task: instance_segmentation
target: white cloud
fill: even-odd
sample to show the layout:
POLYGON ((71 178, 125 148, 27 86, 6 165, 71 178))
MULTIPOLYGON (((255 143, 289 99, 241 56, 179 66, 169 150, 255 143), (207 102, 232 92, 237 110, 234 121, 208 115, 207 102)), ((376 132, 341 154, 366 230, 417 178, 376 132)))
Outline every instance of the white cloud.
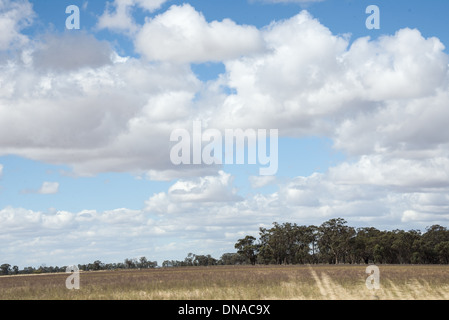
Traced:
POLYGON ((146 219, 140 210, 132 210, 124 208, 109 210, 102 213, 100 220, 105 223, 110 224, 114 224, 119 225, 128 224, 145 223, 146 219))
POLYGON ((135 1, 138 6, 150 12, 152 12, 160 8, 162 5, 163 4, 169 0, 137 0, 135 1))
POLYGON ((108 6, 102 16, 99 17, 98 24, 98 29, 109 29, 122 32, 134 32, 137 27, 132 17, 131 10, 132 5, 134 4, 134 0, 115 0, 113 6, 116 10, 111 12, 108 2, 108 6))
POLYGON ((68 33, 61 35, 57 35, 49 34, 38 44, 32 56, 35 67, 47 70, 68 71, 83 68, 98 68, 111 63, 111 58, 113 53, 109 43, 102 41, 98 41, 94 36, 82 33, 68 33))
POLYGON ((4 166, 1 164, 0 165, 0 179, 2 177, 3 171, 4 166))
MULTIPOLYGON (((448 57, 441 42, 435 38, 424 38, 417 30, 403 29, 392 35, 373 40, 366 38, 356 39, 351 46, 345 37, 335 35, 304 11, 289 19, 273 23, 262 31, 266 45, 271 49, 263 54, 251 55, 225 62, 226 72, 221 81, 236 92, 219 100, 212 125, 223 127, 245 127, 280 128, 281 135, 322 135, 331 136, 349 121, 358 116, 368 119, 386 115, 381 119, 386 126, 390 121, 387 112, 396 112, 397 117, 406 110, 417 113, 414 103, 424 110, 426 103, 438 101, 438 110, 427 109, 428 121, 432 118, 443 124, 445 120, 437 114, 446 112, 441 101, 447 101, 448 67, 448 57)), ((364 136, 375 131, 364 130, 364 136)), ((422 121, 419 117, 411 116, 418 122, 422 121)), ((345 137, 346 144, 353 140, 345 137)), ((419 127, 425 126, 423 121, 419 127)))
POLYGON ((449 112, 446 107, 449 100, 449 95, 443 86, 433 94, 426 93, 423 97, 411 99, 388 100, 364 112, 360 111, 351 118, 343 121, 336 131, 334 141, 337 148, 354 155, 369 154, 383 154, 392 156, 417 159, 443 156, 447 156, 447 145, 449 137, 448 133, 445 129, 449 124, 449 112))
MULTIPOLYGON (((51 229, 60 230, 75 226, 73 224, 73 214, 69 212, 65 211, 59 211, 54 214, 42 215, 42 225, 44 228, 51 229)), ((48 190, 51 191, 55 191, 53 190, 48 190)))
POLYGON ((192 126, 187 116, 192 105, 192 100, 200 84, 189 67, 160 64, 147 64, 135 59, 117 59, 112 62, 97 67, 88 64, 96 64, 87 58, 77 66, 60 63, 56 60, 48 60, 35 59, 30 64, 24 65, 19 61, 3 67, 0 76, 0 82, 6 86, 0 86, 0 133, 1 154, 13 153, 52 163, 70 163, 79 174, 90 174, 112 170, 139 172, 150 170, 167 170, 174 169, 169 160, 169 134, 174 128, 192 126), (56 70, 50 73, 45 70, 56 70))
POLYGON ((225 62, 227 72, 225 78, 227 86, 233 89, 236 93, 226 97, 218 109, 213 125, 225 127, 279 128, 283 134, 293 131, 297 134, 327 133, 328 128, 323 120, 346 108, 344 104, 354 95, 351 84, 346 84, 343 65, 339 64, 339 57, 345 53, 348 43, 345 39, 335 36, 325 27, 304 11, 286 21, 274 22, 263 30, 264 41, 269 49, 264 54, 252 55, 225 62))
POLYGON ((22 29, 30 25, 34 16, 34 14, 31 3, 26 0, 20 0, 16 1, 8 0, 0 0, 0 30, 2 30, 0 37, 0 50, 8 50, 8 49, 21 47, 29 42, 29 38, 21 33, 22 29))
POLYGON ((357 163, 344 163, 330 169, 330 175, 335 182, 346 184, 361 185, 368 184, 381 186, 385 188, 392 187, 398 188, 409 191, 411 189, 416 190, 449 187, 449 158, 444 157, 418 160, 404 159, 386 159, 381 156, 362 156, 357 163))
POLYGON ((41 221, 41 212, 34 212, 31 210, 27 210, 22 208, 18 208, 6 207, 0 211, 0 222, 1 228, 5 233, 2 234, 2 236, 14 237, 17 233, 23 230, 32 230, 34 225, 41 221))
POLYGON ((182 179, 177 181, 169 188, 167 193, 159 193, 152 196, 146 203, 145 211, 160 213, 173 213, 185 210, 189 211, 196 208, 199 203, 207 206, 207 203, 217 203, 236 202, 243 200, 237 193, 237 189, 233 187, 233 176, 222 171, 218 171, 218 175, 187 179, 182 179))
POLYGON ((54 194, 58 193, 59 189, 59 183, 57 182, 44 182, 41 187, 37 192, 40 194, 54 194))
POLYGON ((254 26, 241 26, 230 20, 207 22, 204 16, 187 3, 181 6, 173 5, 165 12, 147 21, 137 35, 135 42, 136 49, 149 60, 166 61, 181 63, 216 61, 226 60, 261 51, 265 47, 259 31, 254 26))
POLYGON ((432 94, 443 85, 447 84, 447 69, 448 57, 444 52, 444 46, 438 39, 433 37, 425 39, 418 30, 406 28, 397 31, 395 35, 380 37, 377 41, 372 41, 368 38, 361 38, 356 40, 344 57, 345 63, 356 78, 358 84, 362 86, 365 98, 375 101, 424 97, 432 94))
POLYGON ((228 21, 209 23, 189 5, 175 6, 147 22, 143 28, 159 26, 175 37, 175 28, 186 26, 179 35, 181 43, 169 37, 168 46, 181 44, 191 36, 201 43, 216 43, 217 53, 199 45, 192 50, 173 50, 163 56, 168 60, 181 61, 229 58, 236 53, 235 59, 225 61, 226 72, 215 81, 201 83, 188 66, 169 62, 151 63, 127 57, 120 59, 106 44, 86 35, 77 36, 79 49, 84 53, 79 60, 61 60, 51 54, 56 44, 61 44, 58 52, 72 51, 72 35, 50 36, 20 57, 2 66, 0 77, 0 146, 3 154, 15 154, 46 162, 71 165, 79 175, 111 171, 127 171, 161 180, 215 173, 221 168, 187 168, 172 166, 169 159, 169 135, 174 128, 190 128, 193 119, 203 119, 211 128, 279 128, 281 136, 324 135, 334 140, 335 147, 357 157, 381 154, 385 160, 447 158, 447 118, 448 56, 444 53, 442 44, 435 38, 424 39, 418 31, 406 29, 374 41, 365 38, 357 40, 350 47, 347 39, 333 34, 305 11, 287 20, 275 22, 260 31, 253 27, 240 26, 228 21), (248 37, 262 41, 268 49, 255 54, 241 49, 239 40, 248 37), (238 40, 215 42, 225 30, 239 33, 238 40), (222 87, 234 88, 233 94, 223 93, 222 87), (187 20, 174 19, 184 15, 187 20), (217 50, 226 45, 226 51, 217 50))
POLYGON ((217 166, 191 166, 180 171, 178 167, 176 168, 164 170, 150 170, 145 173, 144 176, 146 179, 154 181, 167 181, 176 180, 182 178, 186 178, 197 177, 202 176, 213 175, 217 173, 217 166))
POLYGON ((178 202, 218 202, 237 201, 242 199, 236 194, 237 190, 232 187, 233 176, 222 171, 219 171, 217 176, 209 176, 203 177, 193 180, 179 180, 174 185, 169 188, 168 192, 173 201, 178 202))
POLYGON ((162 4, 168 0, 115 0, 112 4, 108 3, 105 11, 99 18, 97 27, 100 29, 110 29, 114 31, 128 33, 133 33, 137 31, 139 27, 134 20, 132 13, 133 8, 136 7, 148 12, 152 12, 160 8, 162 4))

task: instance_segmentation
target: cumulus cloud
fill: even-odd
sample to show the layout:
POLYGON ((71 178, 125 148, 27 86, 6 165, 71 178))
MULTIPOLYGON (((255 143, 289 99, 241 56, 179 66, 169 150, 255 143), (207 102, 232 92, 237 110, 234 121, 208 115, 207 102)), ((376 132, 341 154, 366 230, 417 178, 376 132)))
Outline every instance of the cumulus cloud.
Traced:
POLYGON ((449 187, 449 159, 444 157, 417 160, 398 158, 400 159, 385 159, 384 157, 376 155, 377 156, 362 156, 357 163, 344 163, 330 169, 330 175, 333 180, 339 183, 359 185, 368 184, 386 187, 393 187, 400 188, 404 190, 423 190, 435 188, 449 187))
POLYGON ((30 25, 34 16, 34 12, 31 3, 27 0, 11 1, 13 0, 0 0, 0 30, 2 30, 0 37, 0 50, 6 50, 21 47, 29 42, 29 40, 27 36, 21 33, 22 30, 30 25))
POLYGON ((109 171, 138 171, 174 169, 169 160, 169 142, 170 132, 175 128, 191 126, 191 121, 184 116, 189 113, 195 93, 200 84, 191 70, 187 67, 164 64, 147 64, 135 59, 118 59, 98 67, 88 66, 93 63, 87 58, 76 66, 85 66, 77 69, 74 65, 62 65, 48 60, 44 63, 38 59, 25 65, 20 60, 3 67, 0 76, 0 82, 6 84, 0 88, 0 131, 4 131, 0 138, 1 154, 12 153, 52 163, 70 163, 79 174, 90 174, 109 171), (57 72, 44 72, 53 69, 57 72))
POLYGON ((138 27, 133 17, 132 12, 133 8, 136 7, 148 12, 152 12, 160 8, 163 3, 168 0, 114 0, 114 3, 108 5, 105 11, 99 18, 97 27, 100 29, 108 29, 119 32, 131 33, 137 31, 138 27))
POLYGON ((218 171, 218 175, 212 176, 207 176, 198 178, 182 179, 177 181, 169 188, 167 193, 162 192, 154 195, 146 202, 146 211, 162 213, 165 212, 169 213, 179 212, 185 209, 192 209, 196 208, 196 203, 220 203, 241 201, 243 198, 237 194, 237 189, 232 185, 233 181, 233 176, 222 171, 218 171), (180 207, 176 204, 184 204, 180 207))
POLYGON ((357 157, 379 154, 399 159, 414 159, 447 158, 446 147, 448 88, 448 58, 440 41, 435 38, 424 38, 417 30, 403 29, 392 35, 373 40, 366 38, 356 39, 350 47, 348 39, 336 35, 305 11, 285 20, 275 22, 262 29, 237 25, 231 21, 209 22, 190 5, 174 6, 146 22, 135 41, 150 59, 155 59, 150 47, 160 41, 144 42, 146 28, 161 28, 168 32, 166 47, 158 45, 154 48, 165 62, 151 63, 135 58, 120 57, 105 43, 85 34, 48 36, 32 49, 1 67, 0 79, 0 146, 3 154, 10 153, 52 163, 69 164, 79 174, 92 174, 111 171, 128 171, 159 180, 169 180, 182 177, 215 173, 221 168, 174 167, 169 160, 169 137, 172 129, 190 128, 193 119, 202 119, 210 128, 280 128, 280 134, 298 137, 314 135, 326 136, 334 140, 334 147, 357 157), (226 70, 217 80, 204 83, 198 80, 189 66, 170 62, 204 61, 210 59, 224 59, 226 70), (77 51, 83 52, 78 59, 59 59, 57 53, 77 51), (175 48, 162 52, 172 46, 182 45, 193 40, 192 50, 175 48), (239 34, 229 42, 219 35, 223 32, 229 35, 239 34), (264 49, 252 52, 262 44, 264 49), (221 88, 231 88, 229 93, 221 88))
POLYGON ((218 176, 208 176, 199 178, 195 181, 189 180, 178 180, 168 191, 170 196, 177 202, 223 202, 241 200, 241 198, 236 195, 237 190, 235 188, 231 188, 233 179, 231 175, 219 170, 218 176))
POLYGON ((336 147, 353 155, 372 154, 387 154, 391 156, 419 159, 425 157, 447 156, 445 145, 447 145, 449 136, 444 128, 448 125, 448 112, 447 104, 449 100, 449 95, 442 84, 432 96, 427 94, 420 98, 391 100, 380 103, 372 110, 355 114, 352 119, 345 119, 337 129, 334 138, 336 147))
POLYGON ((187 3, 181 6, 173 5, 165 12, 147 21, 138 33, 135 40, 136 49, 149 60, 166 61, 181 63, 216 61, 226 60, 253 53, 263 50, 264 46, 260 33, 255 27, 238 25, 230 19, 225 19, 221 22, 217 21, 207 22, 204 16, 187 3))
POLYGON ((36 67, 46 70, 57 71, 61 72, 75 70, 81 68, 98 68, 111 63, 113 52, 109 44, 104 41, 98 41, 94 36, 82 33, 68 33, 60 35, 48 34, 38 45, 31 57, 36 67))
MULTIPOLYGON (((217 115, 213 119, 215 126, 230 127, 247 127, 280 128, 282 134, 301 136, 306 135, 320 135, 333 136, 335 131, 359 115, 367 118, 381 116, 383 111, 401 113, 398 104, 404 108, 416 108, 412 104, 421 104, 422 109, 427 101, 421 99, 436 100, 437 94, 441 100, 447 101, 443 93, 447 87, 448 56, 444 52, 444 47, 437 38, 424 38, 417 30, 403 29, 392 35, 382 37, 376 40, 366 38, 356 39, 350 47, 347 38, 335 35, 307 12, 303 12, 289 19, 273 23, 263 30, 263 37, 270 50, 265 53, 233 60, 225 61, 226 73, 223 80, 235 93, 224 97, 217 108, 217 115)), ((387 123, 391 120, 386 115, 381 119, 387 123)), ((438 119, 442 119, 432 112, 427 111, 438 119)), ((351 139, 344 138, 345 143, 350 143, 351 139)))

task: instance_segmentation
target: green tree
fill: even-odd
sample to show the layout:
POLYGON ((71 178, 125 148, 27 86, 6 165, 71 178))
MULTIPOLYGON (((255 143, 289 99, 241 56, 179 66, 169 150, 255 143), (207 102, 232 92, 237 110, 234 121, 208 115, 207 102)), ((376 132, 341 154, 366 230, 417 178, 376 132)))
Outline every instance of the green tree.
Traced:
POLYGON ((244 256, 249 260, 252 265, 255 265, 257 258, 258 246, 255 244, 256 238, 249 235, 242 239, 239 239, 235 245, 235 247, 238 251, 238 253, 244 256))
POLYGON ((6 275, 10 274, 11 270, 11 265, 9 264, 2 264, 0 267, 0 271, 2 275, 6 275))
POLYGON ((353 242, 352 252, 353 256, 353 262, 357 263, 361 262, 367 264, 374 262, 374 249, 376 244, 379 240, 381 233, 378 229, 371 227, 366 227, 362 228, 358 228, 356 231, 356 235, 353 242))
POLYGON ((350 241, 355 235, 355 231, 353 227, 346 226, 347 222, 341 218, 333 219, 324 222, 319 228, 319 238, 318 243, 320 254, 325 259, 329 259, 329 262, 332 262, 336 264, 343 262, 344 264, 346 258, 350 252, 350 241))
POLYGON ((127 269, 131 269, 136 267, 136 263, 135 259, 130 259, 126 258, 124 261, 125 268, 127 269))
POLYGON ((138 268, 148 268, 148 262, 147 258, 143 256, 144 257, 140 257, 138 265, 138 268))
POLYGON ((392 236, 391 249, 394 250, 394 254, 396 257, 398 263, 403 264, 407 264, 411 263, 414 250, 414 245, 416 240, 419 240, 420 236, 420 232, 415 230, 406 231, 402 230, 394 230, 391 234, 392 236))
POLYGON ((300 226, 294 225, 293 229, 294 237, 294 243, 293 247, 294 255, 293 262, 302 264, 307 263, 313 263, 314 259, 316 240, 315 226, 300 226))
POLYGON ((237 265, 244 264, 246 261, 247 260, 245 256, 244 256, 239 253, 225 253, 221 256, 220 260, 220 264, 225 265, 237 265))
POLYGON ((188 253, 188 254, 184 261, 184 265, 187 266, 194 266, 195 254, 191 253, 188 253))
POLYGON ((16 275, 19 274, 19 267, 16 265, 14 265, 12 269, 12 274, 16 275))
POLYGON ((92 265, 92 270, 97 271, 102 269, 104 265, 100 260, 95 260, 92 265))
POLYGON ((442 242, 441 242, 435 246, 435 250, 438 256, 440 263, 447 264, 449 263, 449 241, 444 241, 442 242))
POLYGON ((449 241, 449 230, 443 226, 437 225, 433 225, 428 227, 422 237, 422 251, 423 259, 428 263, 440 263, 440 255, 435 247, 440 243, 449 241))

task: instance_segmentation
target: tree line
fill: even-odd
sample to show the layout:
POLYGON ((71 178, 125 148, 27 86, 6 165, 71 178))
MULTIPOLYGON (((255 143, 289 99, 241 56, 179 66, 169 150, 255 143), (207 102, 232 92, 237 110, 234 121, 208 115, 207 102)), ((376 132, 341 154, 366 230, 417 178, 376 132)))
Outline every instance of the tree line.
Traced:
MULTIPOLYGON (((213 258, 210 254, 204 255, 188 254, 184 260, 164 260, 161 267, 209 266, 218 265, 267 264, 337 264, 341 263, 358 264, 449 264, 449 230, 445 227, 436 224, 426 228, 426 232, 422 233, 418 230, 403 230, 381 231, 373 227, 355 228, 347 225, 346 221, 341 218, 327 220, 319 226, 310 225, 306 226, 293 223, 285 223, 281 224, 274 222, 271 228, 259 228, 259 238, 249 235, 238 240, 235 245, 236 253, 225 253, 218 259, 213 258)), ((115 270, 120 269, 145 269, 158 267, 157 261, 150 261, 145 257, 128 259, 118 263, 104 263, 98 260, 87 264, 78 264, 79 270, 84 271, 115 270)), ((0 266, 0 275, 28 274, 66 272, 66 266, 60 267, 48 267, 44 265, 37 268, 27 266, 23 269, 6 263, 0 266)))
POLYGON ((422 233, 418 230, 403 230, 381 231, 373 227, 355 228, 347 225, 346 221, 341 218, 328 220, 319 226, 307 226, 288 223, 279 224, 275 222, 271 228, 259 228, 259 239, 249 235, 239 240, 235 245, 239 254, 243 255, 248 263, 255 264, 313 264, 317 263, 334 264, 344 263, 355 264, 449 264, 449 229, 436 224, 426 228, 426 232, 422 233))
MULTIPOLYGON (((95 271, 106 270, 129 269, 140 269, 157 268, 157 261, 150 261, 145 257, 140 257, 139 259, 135 258, 131 259, 125 259, 124 262, 112 263, 104 263, 99 260, 95 260, 94 262, 86 264, 78 264, 77 266, 80 271, 95 271)), ((0 266, 0 275, 34 274, 66 272, 67 266, 57 267, 43 265, 38 268, 32 267, 26 267, 20 270, 18 266, 12 266, 6 263, 1 265, 0 266)))

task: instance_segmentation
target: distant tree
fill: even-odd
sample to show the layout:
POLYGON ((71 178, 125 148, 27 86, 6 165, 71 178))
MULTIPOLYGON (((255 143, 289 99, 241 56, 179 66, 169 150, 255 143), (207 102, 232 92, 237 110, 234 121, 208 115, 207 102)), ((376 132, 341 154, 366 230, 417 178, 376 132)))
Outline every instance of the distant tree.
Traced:
POLYGON ((191 253, 188 253, 187 257, 185 258, 184 263, 183 265, 186 266, 194 266, 195 264, 195 254, 191 253))
POLYGON ((297 226, 295 223, 293 230, 294 241, 292 254, 293 254, 292 260, 294 263, 298 263, 302 264, 307 263, 314 263, 315 261, 316 235, 316 226, 297 226))
POLYGON ((30 267, 25 267, 22 272, 25 274, 31 274, 33 273, 35 269, 33 267, 29 266, 30 267))
POLYGON ((445 241, 441 242, 435 246, 435 251, 438 256, 439 262, 443 264, 448 264, 449 262, 449 241, 445 241))
POLYGON ((164 260, 162 263, 162 267, 164 268, 168 267, 172 267, 172 266, 169 260, 164 260))
POLYGON ((391 248, 394 252, 393 253, 396 259, 395 263, 406 264, 411 263, 415 240, 419 240, 420 236, 420 232, 415 230, 406 231, 402 230, 395 230, 389 234, 391 234, 391 248))
POLYGON ((239 253, 224 253, 221 257, 219 263, 219 264, 224 265, 238 265, 245 264, 247 259, 247 258, 239 253))
POLYGON ((236 242, 235 247, 238 251, 238 253, 244 256, 249 260, 252 265, 255 265, 257 258, 258 246, 255 244, 256 238, 252 236, 246 236, 245 238, 241 239, 239 239, 237 243, 236 242))
POLYGON ((222 265, 234 265, 234 259, 233 257, 239 253, 223 253, 221 257, 220 258, 219 263, 222 265))
POLYGON ((350 241, 355 235, 355 231, 353 227, 346 226, 347 222, 341 218, 333 219, 324 222, 319 228, 319 238, 318 242, 320 253, 325 259, 328 258, 330 262, 337 264, 343 262, 344 264, 346 258, 350 252, 350 241))
POLYGON ((317 230, 315 226, 299 226, 295 224, 287 223, 281 224, 274 222, 272 229, 260 228, 260 234, 258 250, 259 250, 259 261, 266 264, 271 263, 281 264, 300 263, 317 263, 315 255, 317 251, 317 230))
POLYGON ((264 228, 260 228, 260 241, 259 254, 261 254, 262 260, 266 263, 275 263, 277 264, 288 263, 287 258, 289 254, 289 250, 288 249, 290 246, 287 233, 284 227, 276 222, 274 222, 272 228, 268 229, 264 228))
POLYGON ((157 267, 157 261, 148 261, 146 257, 142 257, 139 259, 138 266, 140 268, 145 268, 145 269, 149 268, 153 268, 157 267))
MULTIPOLYGON (((422 236, 422 251, 423 259, 428 263, 434 263, 432 264, 440 263, 441 257, 437 249, 437 245, 443 242, 449 241, 449 230, 443 226, 437 225, 432 225, 426 229, 426 232, 422 236)), ((441 250, 441 247, 438 248, 441 250)))
POLYGON ((363 263, 367 264, 375 262, 374 250, 376 243, 379 239, 381 233, 378 229, 371 227, 365 227, 363 228, 358 228, 356 231, 356 235, 353 241, 352 246, 351 255, 352 253, 352 259, 354 263, 363 263))
POLYGON ((99 260, 95 260, 92 265, 92 270, 97 271, 102 270, 104 266, 104 264, 99 260))
POLYGON ((271 240, 271 229, 263 228, 265 227, 260 227, 259 230, 259 239, 258 254, 257 258, 259 263, 267 264, 276 263, 276 261, 274 257, 274 248, 272 247, 271 240))
POLYGON ((104 269, 107 270, 113 270, 117 269, 116 264, 117 263, 106 263, 108 264, 104 264, 104 269))
POLYGON ((11 265, 9 264, 2 264, 0 267, 0 271, 2 275, 6 275, 10 274, 11 270, 11 265))
POLYGON ((276 263, 281 264, 288 264, 292 262, 295 250, 295 241, 294 226, 290 223, 286 223, 282 225, 275 222, 270 230, 270 239, 269 244, 272 249, 272 253, 276 263))
POLYGON ((208 264, 208 257, 204 255, 195 255, 194 264, 194 265, 199 266, 207 266, 208 264))
POLYGON ((129 269, 134 268, 134 261, 131 259, 126 258, 124 261, 124 265, 126 269, 129 269))
POLYGON ((12 269, 12 274, 16 275, 19 274, 19 267, 16 265, 14 265, 12 269))

